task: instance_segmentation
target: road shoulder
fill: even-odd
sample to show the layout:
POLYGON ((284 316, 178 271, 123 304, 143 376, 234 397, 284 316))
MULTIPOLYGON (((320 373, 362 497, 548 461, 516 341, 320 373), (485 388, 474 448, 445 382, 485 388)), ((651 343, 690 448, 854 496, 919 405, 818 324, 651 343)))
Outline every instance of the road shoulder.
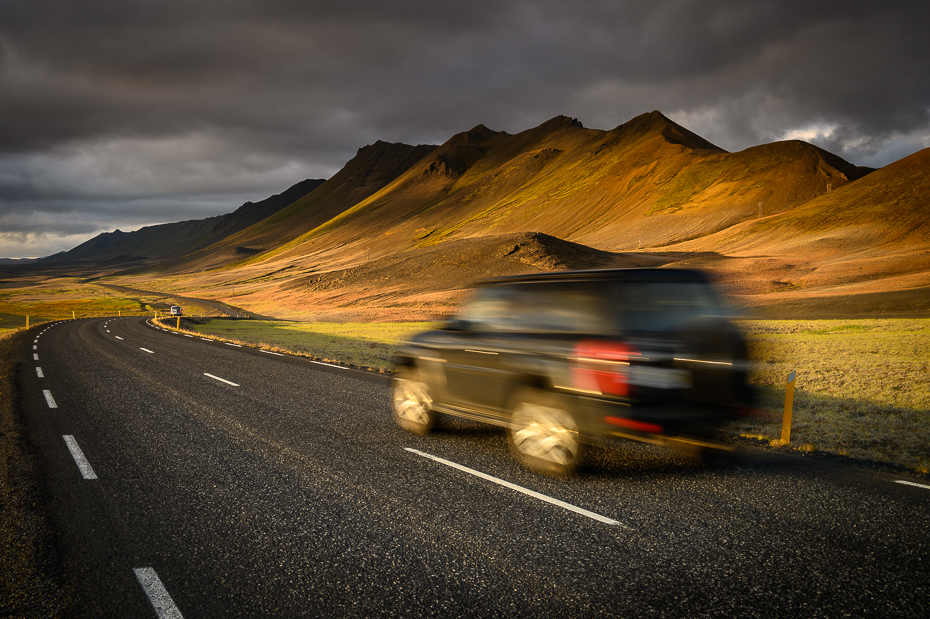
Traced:
POLYGON ((62 583, 54 533, 47 510, 48 502, 38 455, 28 438, 21 411, 16 377, 26 340, 33 331, 22 330, 0 340, 0 539, 6 540, 0 547, 0 615, 4 616, 57 618, 69 615, 71 594, 62 583))

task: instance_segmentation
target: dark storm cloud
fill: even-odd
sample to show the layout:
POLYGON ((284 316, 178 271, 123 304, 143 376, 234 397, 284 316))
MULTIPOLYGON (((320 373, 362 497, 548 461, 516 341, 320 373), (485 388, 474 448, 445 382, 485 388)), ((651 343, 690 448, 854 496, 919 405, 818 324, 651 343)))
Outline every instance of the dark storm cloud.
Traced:
POLYGON ((557 114, 576 116, 588 126, 610 128, 655 108, 730 151, 786 137, 806 138, 858 164, 883 165, 930 143, 930 50, 924 30, 930 14, 923 2, 580 1, 346 2, 207 0, 199 2, 7 0, 0 4, 0 254, 40 252, 40 247, 3 243, 14 232, 54 238, 73 219, 75 230, 93 221, 99 230, 229 212, 246 200, 260 199, 305 178, 330 176, 362 146, 377 140, 436 143, 479 123, 510 132, 525 130, 557 114))

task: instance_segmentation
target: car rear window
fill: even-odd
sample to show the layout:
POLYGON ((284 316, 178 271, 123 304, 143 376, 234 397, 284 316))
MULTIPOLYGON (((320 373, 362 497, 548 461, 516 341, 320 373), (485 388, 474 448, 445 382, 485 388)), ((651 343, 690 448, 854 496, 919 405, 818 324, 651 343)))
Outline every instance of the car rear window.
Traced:
POLYGON ((708 283, 691 281, 692 282, 627 282, 618 284, 615 290, 615 320, 620 329, 627 332, 662 332, 674 329, 688 321, 701 316, 716 315, 721 312, 720 303, 712 287, 708 283))
POLYGON ((501 332, 559 332, 593 334, 663 332, 671 330, 696 317, 720 314, 720 304, 713 289, 708 283, 700 281, 641 281, 625 282, 605 279, 511 283, 480 288, 462 308, 457 318, 464 320, 470 330, 501 332))

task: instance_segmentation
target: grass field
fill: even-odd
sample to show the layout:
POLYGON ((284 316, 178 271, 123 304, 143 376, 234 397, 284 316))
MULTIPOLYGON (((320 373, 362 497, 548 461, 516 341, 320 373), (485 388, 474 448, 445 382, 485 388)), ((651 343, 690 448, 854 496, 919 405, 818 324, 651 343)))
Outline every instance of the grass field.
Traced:
POLYGON ((76 278, 58 277, 22 282, 18 285, 0 289, 0 332, 25 326, 25 317, 29 316, 30 324, 64 319, 109 316, 151 315, 157 313, 166 313, 172 304, 181 304, 187 314, 218 315, 217 310, 189 299, 181 300, 168 295, 130 292, 83 281, 76 278))
MULTIPOLYGON (((729 429, 735 434, 763 439, 777 446, 780 438, 786 379, 791 369, 796 371, 791 447, 811 451, 819 451, 901 465, 925 473, 930 472, 930 354, 930 319, 870 319, 866 320, 746 321, 739 324, 749 338, 755 368, 750 381, 759 388, 759 417, 738 423, 729 429)), ((196 326, 197 332, 233 341, 389 373, 400 342, 411 333, 431 327, 432 323, 312 323, 281 321, 237 321, 215 320, 196 326)))
MULTIPOLYGON (((22 326, 25 326, 25 316, 30 316, 30 324, 54 320, 97 316, 126 315, 140 315, 148 312, 146 305, 139 300, 105 290, 102 286, 84 283, 74 278, 56 278, 43 281, 25 282, 21 286, 0 290, 0 329, 4 324, 3 316, 16 316, 22 326)), ((6 318, 7 322, 14 318, 6 318)))
POLYGON ((752 354, 756 364, 752 380, 762 391, 759 407, 765 416, 737 426, 733 430, 745 435, 756 436, 776 443, 780 437, 787 375, 792 369, 797 371, 795 389, 791 444, 796 447, 903 465, 925 473, 930 472, 930 354, 930 319, 867 319, 863 320, 749 321, 740 324, 750 337, 752 354))

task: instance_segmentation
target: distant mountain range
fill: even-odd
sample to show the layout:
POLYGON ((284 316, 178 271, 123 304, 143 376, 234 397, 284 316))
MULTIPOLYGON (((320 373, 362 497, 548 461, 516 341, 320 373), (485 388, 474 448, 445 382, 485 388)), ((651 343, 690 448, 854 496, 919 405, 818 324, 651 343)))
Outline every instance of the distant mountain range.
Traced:
POLYGON ((101 234, 68 251, 44 258, 40 262, 107 262, 118 260, 160 261, 185 255, 214 243, 268 218, 323 184, 325 180, 305 180, 280 193, 256 203, 247 202, 233 212, 200 220, 191 220, 144 227, 132 232, 115 231, 101 234))
MULTIPOLYGON (((637 117, 609 131, 584 128, 577 120, 562 115, 514 136, 479 125, 437 146, 378 143, 361 148, 339 173, 325 181, 305 181, 276 196, 224 216, 104 234, 49 260, 64 264, 96 264, 113 273, 133 263, 133 274, 157 264, 161 273, 216 273, 205 288, 230 281, 253 282, 250 291, 287 290, 290 296, 316 295, 307 274, 328 272, 327 281, 344 281, 331 274, 378 259, 399 264, 400 257, 429 252, 438 265, 466 246, 452 241, 499 237, 504 246, 521 233, 545 251, 585 247, 601 257, 640 254, 663 263, 690 263, 719 273, 733 293, 773 300, 803 292, 816 295, 844 294, 930 288, 930 148, 876 171, 856 166, 831 153, 802 141, 775 142, 731 154, 654 111, 637 117)), ((497 272, 495 250, 479 253, 459 279, 497 272)), ((411 288, 399 280, 390 286, 398 299, 411 288)), ((553 255, 551 264, 570 264, 553 255)), ((392 281, 389 272, 377 276, 392 281)))

